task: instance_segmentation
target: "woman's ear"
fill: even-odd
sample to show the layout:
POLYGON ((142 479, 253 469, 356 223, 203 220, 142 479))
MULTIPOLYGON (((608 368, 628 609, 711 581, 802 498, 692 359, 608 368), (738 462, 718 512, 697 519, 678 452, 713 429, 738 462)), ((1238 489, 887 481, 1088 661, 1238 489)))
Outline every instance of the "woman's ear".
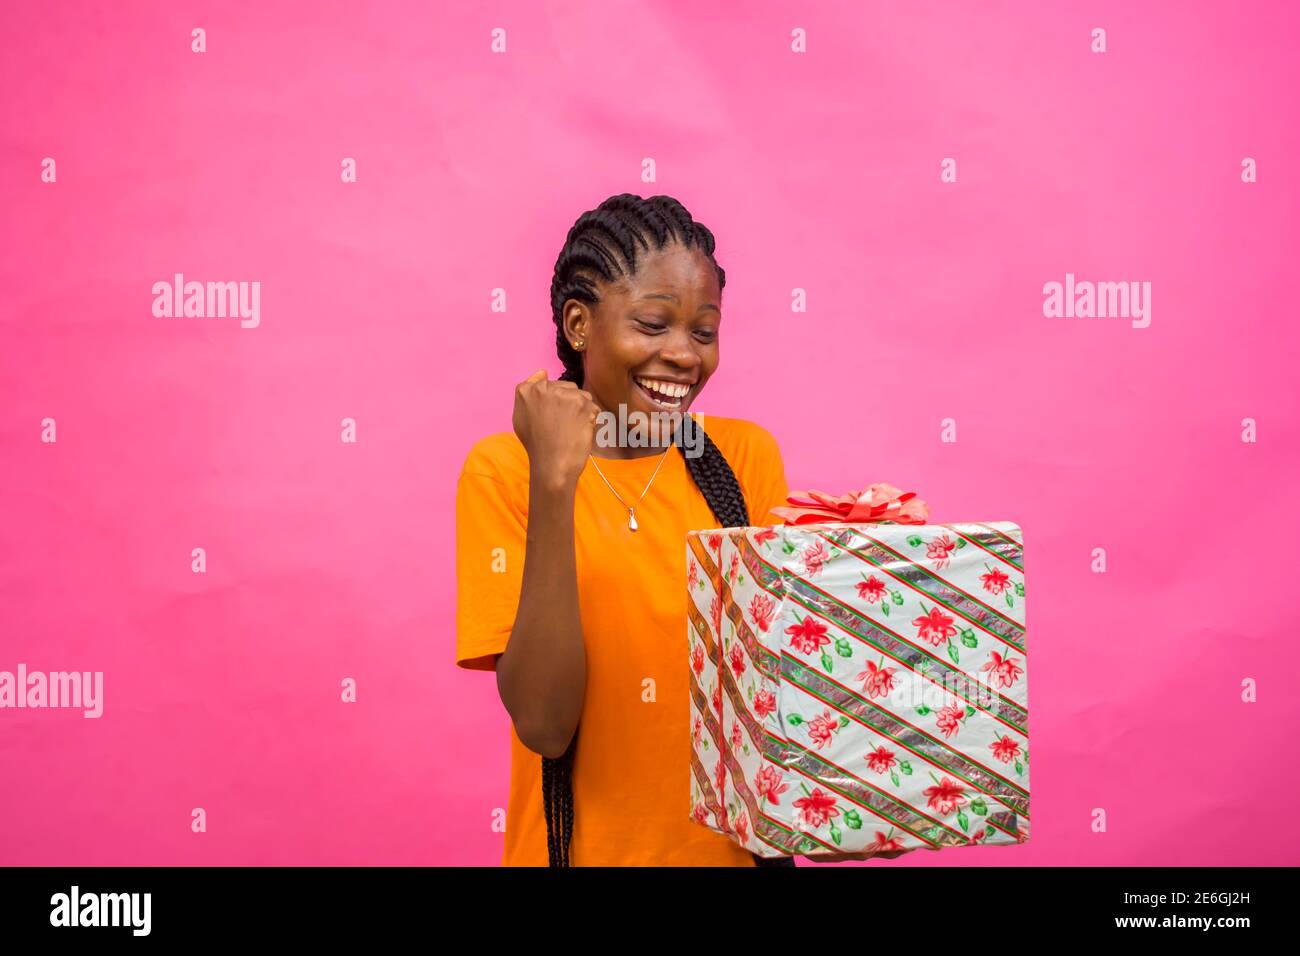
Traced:
POLYGON ((586 347, 590 325, 589 315, 585 307, 577 303, 570 302, 567 306, 564 318, 564 331, 571 347, 580 350, 586 347))

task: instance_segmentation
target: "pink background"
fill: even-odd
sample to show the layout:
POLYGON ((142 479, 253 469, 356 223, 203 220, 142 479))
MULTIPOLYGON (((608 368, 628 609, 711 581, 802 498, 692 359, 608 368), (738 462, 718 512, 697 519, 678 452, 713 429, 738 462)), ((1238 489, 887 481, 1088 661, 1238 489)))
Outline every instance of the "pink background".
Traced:
POLYGON ((780 439, 792 486, 841 490, 884 479, 929 499, 936 521, 1016 519, 1026 531, 1030 592, 1034 823, 1027 846, 917 855, 881 866, 1300 863, 1291 797, 1300 781, 1294 743, 1296 469, 1297 11, 1292 3, 767 3, 621 2, 398 4, 168 3, 6 3, 0 10, 3 404, 0 408, 0 669, 103 670, 106 712, 0 710, 0 862, 12 864, 497 864, 501 838, 490 823, 507 798, 508 724, 491 676, 453 666, 452 489, 465 451, 480 434, 508 428, 513 384, 554 359, 548 292, 553 262, 573 219, 612 193, 673 194, 716 233, 725 270, 723 363, 697 410, 758 420, 780 439), (152 317, 152 284, 178 271, 193 279, 262 282, 262 322, 152 317), (1153 320, 1044 318, 1042 285, 1069 272, 1082 279, 1151 281, 1153 320), (339 682, 357 678, 359 703, 340 704, 339 682), (340 442, 341 418, 358 420, 358 444, 340 442), (357 158, 359 182, 340 182, 341 158, 357 158), (191 548, 207 549, 208 574, 190 572, 191 548), (190 833, 191 808, 207 809, 208 833, 190 833), (808 30, 808 53, 789 52, 792 28, 808 30), (490 53, 491 28, 506 28, 508 53, 490 53), (808 290, 808 313, 790 312, 792 288, 808 290), (42 157, 56 158, 58 183, 40 182, 42 157), (940 183, 942 158, 958 160, 958 182, 940 183), (57 419, 58 444, 39 441, 44 417, 57 419), (1242 418, 1258 420, 1258 443, 1240 441, 1242 418), (1107 549, 1109 573, 1089 570, 1094 547, 1107 549), (958 443, 940 442, 941 419, 957 420, 958 443), (1240 181, 1244 156, 1258 160, 1258 183, 1240 181), (207 53, 189 51, 194 26, 207 29, 207 53), (1089 51, 1095 26, 1107 29, 1107 53, 1089 51), (1258 703, 1240 701, 1245 677, 1258 680, 1258 703), (640 181, 642 157, 657 160, 657 182, 640 181), (508 292, 508 313, 488 309, 496 287, 508 292), (1107 810, 1107 832, 1092 832, 1092 808, 1107 810))

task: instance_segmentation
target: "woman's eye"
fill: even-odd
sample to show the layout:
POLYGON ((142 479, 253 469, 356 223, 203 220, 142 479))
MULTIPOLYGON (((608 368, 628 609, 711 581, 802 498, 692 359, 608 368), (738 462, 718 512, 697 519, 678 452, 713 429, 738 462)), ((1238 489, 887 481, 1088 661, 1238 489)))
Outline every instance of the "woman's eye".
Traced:
POLYGON ((662 331, 666 328, 665 324, 655 322, 651 320, 636 318, 635 320, 643 329, 654 332, 662 331))
POLYGON ((717 335, 716 330, 700 329, 695 332, 696 338, 702 342, 711 342, 715 340, 717 335))

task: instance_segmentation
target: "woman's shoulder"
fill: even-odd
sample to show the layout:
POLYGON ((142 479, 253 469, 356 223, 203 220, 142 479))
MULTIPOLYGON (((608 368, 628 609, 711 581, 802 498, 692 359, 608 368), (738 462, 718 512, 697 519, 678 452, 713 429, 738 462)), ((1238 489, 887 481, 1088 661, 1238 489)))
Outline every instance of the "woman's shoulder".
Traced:
POLYGON ((779 456, 778 445, 775 438, 766 428, 749 420, 709 415, 695 415, 697 421, 726 457, 731 458, 733 453, 754 453, 758 455, 774 454, 779 456))
POLYGON ((462 475, 476 475, 510 483, 527 482, 529 466, 527 452, 514 432, 497 432, 478 439, 469 450, 462 468, 462 475))

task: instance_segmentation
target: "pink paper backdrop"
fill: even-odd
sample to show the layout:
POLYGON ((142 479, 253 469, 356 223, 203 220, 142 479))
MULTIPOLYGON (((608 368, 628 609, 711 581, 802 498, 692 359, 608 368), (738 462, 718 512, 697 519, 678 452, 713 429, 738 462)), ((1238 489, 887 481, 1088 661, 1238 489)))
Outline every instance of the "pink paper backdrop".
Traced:
POLYGON ((0 9, 3 404, 0 408, 0 669, 103 671, 104 717, 65 710, 0 710, 0 864, 497 864, 493 812, 506 803, 508 725, 491 677, 453 666, 452 490, 463 453, 480 434, 508 428, 512 385, 553 358, 548 291, 553 262, 572 220, 614 192, 671 193, 716 232, 727 277, 722 367, 697 409, 759 420, 780 439, 793 486, 838 490, 884 479, 929 499, 936 520, 1013 519, 1025 527, 1030 588, 1034 822, 1029 845, 912 856, 884 866, 1300 863, 1289 798, 1297 788, 1294 581, 1296 440, 1297 5, 1290 3, 752 3, 545 2, 306 4, 169 2, 4 4, 0 9), (192 279, 261 282, 261 325, 242 329, 237 319, 154 318, 152 284, 180 272, 192 279), (1152 283, 1151 322, 1044 317, 1043 283, 1078 278, 1152 283), (358 703, 339 702, 344 677, 358 681, 358 703), (340 441, 341 419, 357 420, 357 443, 340 441), (207 574, 190 571, 193 548, 206 548, 207 574), (191 833, 192 808, 207 811, 207 833, 191 833), (808 312, 791 312, 793 288, 807 289, 808 312), (341 182, 343 158, 356 158, 358 182, 341 182), (793 29, 807 30, 807 53, 791 52, 793 29), (1258 182, 1242 182, 1243 158, 1257 160, 1258 182), (1092 549, 1106 549, 1108 572, 1092 572, 1092 549), (957 182, 940 181, 944 157, 956 159, 957 182), (206 53, 191 52, 192 28, 206 30, 206 53), (508 312, 490 311, 495 288, 507 290, 508 312), (1106 53, 1092 52, 1092 28, 1106 29, 1106 53), (43 158, 56 160, 57 182, 41 182, 43 158), (1257 421, 1258 441, 1242 442, 1242 419, 1257 421), (40 440, 44 418, 56 420, 57 443, 40 440), (1258 702, 1242 702, 1244 679, 1257 680, 1258 702))

